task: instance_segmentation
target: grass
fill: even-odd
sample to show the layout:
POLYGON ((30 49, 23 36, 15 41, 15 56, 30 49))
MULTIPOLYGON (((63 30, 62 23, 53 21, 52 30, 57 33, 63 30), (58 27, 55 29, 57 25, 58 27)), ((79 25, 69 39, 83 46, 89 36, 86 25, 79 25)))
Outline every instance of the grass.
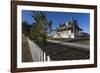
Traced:
POLYGON ((48 38, 54 40, 58 40, 69 41, 73 41, 80 40, 89 39, 89 37, 83 37, 79 38, 48 38))
POLYGON ((64 42, 68 42, 81 44, 89 45, 90 43, 90 38, 88 37, 84 37, 86 38, 61 38, 49 39, 52 40, 56 40, 64 42))
POLYGON ((80 40, 72 42, 72 43, 76 43, 81 44, 90 45, 90 40, 88 39, 84 40, 80 40))

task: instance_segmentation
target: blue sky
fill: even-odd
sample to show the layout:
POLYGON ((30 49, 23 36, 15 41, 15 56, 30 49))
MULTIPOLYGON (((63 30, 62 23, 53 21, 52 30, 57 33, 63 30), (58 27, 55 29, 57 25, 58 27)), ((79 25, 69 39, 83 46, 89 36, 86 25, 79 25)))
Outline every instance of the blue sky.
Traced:
MULTIPOLYGON (((52 28, 54 29, 58 26, 59 22, 62 23, 64 23, 70 21, 72 17, 75 17, 77 19, 79 27, 83 29, 84 32, 90 33, 90 14, 88 13, 78 13, 72 12, 74 13, 70 12, 46 12, 47 18, 51 20, 52 20, 53 24, 52 22, 52 28)), ((29 23, 27 24, 31 24, 35 21, 34 20, 32 17, 32 11, 28 10, 22 10, 22 21, 25 21, 29 23)))

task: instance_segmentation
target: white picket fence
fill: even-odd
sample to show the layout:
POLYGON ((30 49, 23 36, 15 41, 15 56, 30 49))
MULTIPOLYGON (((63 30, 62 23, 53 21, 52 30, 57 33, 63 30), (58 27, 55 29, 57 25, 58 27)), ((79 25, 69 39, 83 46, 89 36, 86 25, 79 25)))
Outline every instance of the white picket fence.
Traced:
POLYGON ((38 46, 32 41, 29 39, 28 40, 30 49, 32 56, 33 61, 36 62, 45 61, 43 62, 47 61, 50 61, 50 56, 47 56, 45 52, 38 46))

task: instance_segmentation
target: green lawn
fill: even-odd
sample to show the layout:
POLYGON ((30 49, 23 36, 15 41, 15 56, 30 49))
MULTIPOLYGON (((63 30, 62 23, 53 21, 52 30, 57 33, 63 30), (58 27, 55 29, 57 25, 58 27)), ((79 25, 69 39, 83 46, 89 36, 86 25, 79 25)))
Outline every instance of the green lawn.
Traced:
POLYGON ((90 43, 90 38, 88 37, 86 38, 62 38, 58 39, 60 38, 53 39, 51 40, 56 40, 64 42, 68 42, 81 44, 89 45, 90 43))
POLYGON ((88 45, 90 44, 90 40, 88 39, 84 40, 73 41, 72 43, 75 43, 88 45))

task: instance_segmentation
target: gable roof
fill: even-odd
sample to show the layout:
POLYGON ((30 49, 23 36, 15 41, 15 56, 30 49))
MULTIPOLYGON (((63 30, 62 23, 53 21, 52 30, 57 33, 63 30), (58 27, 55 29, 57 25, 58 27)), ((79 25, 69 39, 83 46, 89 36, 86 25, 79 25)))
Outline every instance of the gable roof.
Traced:
POLYGON ((73 26, 80 31, 82 31, 82 30, 78 25, 78 23, 76 19, 72 17, 72 18, 68 23, 68 25, 65 24, 67 23, 60 24, 59 23, 58 28, 56 28, 56 31, 65 30, 70 30, 74 27, 73 26))

